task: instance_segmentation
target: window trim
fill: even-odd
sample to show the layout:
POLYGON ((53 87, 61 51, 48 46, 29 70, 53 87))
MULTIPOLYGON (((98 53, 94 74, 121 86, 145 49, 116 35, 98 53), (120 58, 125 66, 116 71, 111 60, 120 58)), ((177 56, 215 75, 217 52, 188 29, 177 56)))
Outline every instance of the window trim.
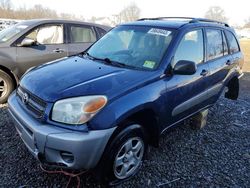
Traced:
POLYGON ((25 37, 26 36, 28 35, 35 30, 40 27, 47 26, 61 25, 63 28, 63 43, 49 44, 40 44, 43 45, 59 45, 66 44, 66 34, 65 25, 64 23, 56 22, 54 23, 43 23, 35 26, 31 28, 25 33, 17 39, 15 41, 12 45, 16 47, 20 47, 17 45, 20 44, 20 43, 25 37))
POLYGON ((221 30, 222 35, 223 47, 223 56, 227 56, 230 55, 229 47, 227 37, 226 39, 226 35, 224 31, 225 30, 221 30), (224 42, 226 44, 227 48, 227 54, 224 54, 225 51, 224 46, 224 42), (225 42, 224 40, 225 38, 225 42))
POLYGON ((68 35, 67 40, 68 44, 89 44, 89 43, 91 44, 95 42, 99 39, 96 31, 94 27, 94 26, 89 25, 79 24, 77 24, 71 23, 67 25, 67 29, 68 33, 67 31, 68 35), (72 26, 75 27, 77 27, 88 28, 92 30, 96 38, 96 41, 90 42, 72 42, 71 30, 70 30, 72 26))
MULTIPOLYGON (((222 29, 219 28, 207 27, 205 28, 204 28, 206 40, 206 62, 218 60, 217 59, 223 58, 225 55, 224 54, 223 39, 222 33, 222 29), (207 30, 216 30, 220 31, 221 39, 222 37, 222 44, 223 52, 222 56, 211 59, 208 58, 208 39, 206 34, 207 30)), ((229 53, 228 55, 230 55, 229 53)))
POLYGON ((98 40, 104 36, 104 34, 102 37, 99 31, 100 30, 106 31, 105 32, 105 34, 108 34, 106 33, 110 31, 107 31, 104 29, 100 27, 96 26, 94 28, 96 33, 98 37, 97 40, 98 40))

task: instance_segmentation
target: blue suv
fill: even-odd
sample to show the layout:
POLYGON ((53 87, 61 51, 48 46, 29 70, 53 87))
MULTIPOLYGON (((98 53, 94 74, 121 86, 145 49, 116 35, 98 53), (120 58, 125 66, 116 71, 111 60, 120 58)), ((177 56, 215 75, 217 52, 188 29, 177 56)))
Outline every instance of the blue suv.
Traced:
POLYGON ((41 163, 73 169, 95 170, 96 174, 106 181, 117 182, 127 179, 135 174, 139 170, 149 145, 158 146, 160 135, 164 132, 188 118, 196 119, 196 127, 200 128, 204 125, 207 109, 215 103, 223 92, 228 99, 236 100, 239 92, 239 79, 242 75, 243 56, 237 39, 234 30, 224 23, 198 18, 163 17, 143 19, 130 23, 120 25, 110 31, 88 49, 82 53, 42 65, 30 70, 23 76, 17 89, 9 98, 9 110, 14 120, 17 131, 28 149, 41 163))

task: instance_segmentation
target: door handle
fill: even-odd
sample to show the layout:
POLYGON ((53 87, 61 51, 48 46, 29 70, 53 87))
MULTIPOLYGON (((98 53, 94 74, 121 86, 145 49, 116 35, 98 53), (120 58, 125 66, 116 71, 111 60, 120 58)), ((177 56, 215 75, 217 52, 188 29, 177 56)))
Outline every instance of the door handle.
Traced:
POLYGON ((205 70, 201 70, 203 71, 199 74, 202 76, 206 76, 208 73, 208 71, 204 69, 205 70))
POLYGON ((52 51, 56 53, 62 53, 66 51, 64 49, 60 49, 58 48, 52 51))

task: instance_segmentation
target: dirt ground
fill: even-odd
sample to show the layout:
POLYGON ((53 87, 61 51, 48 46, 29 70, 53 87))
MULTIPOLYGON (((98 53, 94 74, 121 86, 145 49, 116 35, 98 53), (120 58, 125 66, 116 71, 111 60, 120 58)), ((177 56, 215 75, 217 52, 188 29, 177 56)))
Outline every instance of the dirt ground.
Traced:
POLYGON ((244 54, 245 62, 243 67, 243 71, 246 72, 250 72, 250 39, 244 39, 240 40, 240 45, 244 54))

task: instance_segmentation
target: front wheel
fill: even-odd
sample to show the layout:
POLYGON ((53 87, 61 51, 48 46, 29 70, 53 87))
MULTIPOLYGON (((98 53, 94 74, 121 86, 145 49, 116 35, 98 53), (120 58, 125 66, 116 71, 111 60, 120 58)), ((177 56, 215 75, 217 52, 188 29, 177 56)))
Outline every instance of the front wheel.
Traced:
POLYGON ((105 179, 105 182, 113 185, 121 182, 128 179, 134 175, 138 172, 142 164, 147 148, 147 143, 141 126, 137 124, 134 124, 129 126, 118 134, 111 142, 110 146, 107 148, 103 158, 101 162, 101 168, 98 169, 102 171, 101 173, 102 179, 105 179))
POLYGON ((125 179, 129 177, 135 173, 141 165, 144 154, 145 147, 144 145, 144 141, 139 137, 132 137, 128 139, 122 144, 121 145, 119 150, 117 153, 113 162, 113 170, 114 174, 117 179, 125 179))
POLYGON ((12 78, 5 72, 1 70, 0 71, 0 104, 2 104, 6 102, 9 96, 14 89, 14 86, 12 78))

